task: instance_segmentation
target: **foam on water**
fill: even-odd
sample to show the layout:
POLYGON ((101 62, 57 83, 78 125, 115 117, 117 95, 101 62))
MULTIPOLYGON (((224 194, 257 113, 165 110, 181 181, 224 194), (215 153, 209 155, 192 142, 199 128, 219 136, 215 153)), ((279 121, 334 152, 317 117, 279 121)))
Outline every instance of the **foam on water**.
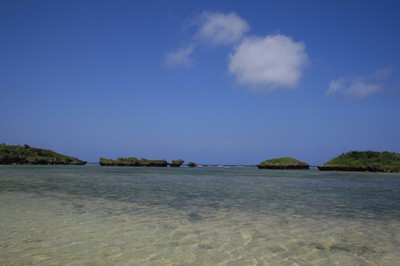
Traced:
POLYGON ((0 167, 0 265, 211 265, 396 265, 400 259, 400 242, 399 195, 400 175, 325 173, 310 171, 259 171, 255 169, 126 169, 91 167, 9 167, 0 167))

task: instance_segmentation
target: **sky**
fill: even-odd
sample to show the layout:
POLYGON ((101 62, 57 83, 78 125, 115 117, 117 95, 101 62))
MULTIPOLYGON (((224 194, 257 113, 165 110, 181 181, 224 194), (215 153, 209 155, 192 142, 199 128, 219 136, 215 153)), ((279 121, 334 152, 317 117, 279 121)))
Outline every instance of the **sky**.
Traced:
POLYGON ((15 145, 27 145, 50 149, 91 162, 97 162, 100 157, 114 158, 130 156, 171 160, 180 158, 202 164, 256 164, 266 159, 281 157, 293 157, 313 165, 319 165, 344 152, 353 150, 400 151, 400 0, 382 0, 293 1, 286 0, 206 1, 150 1, 28 0, 0 0, 0 142, 15 145))

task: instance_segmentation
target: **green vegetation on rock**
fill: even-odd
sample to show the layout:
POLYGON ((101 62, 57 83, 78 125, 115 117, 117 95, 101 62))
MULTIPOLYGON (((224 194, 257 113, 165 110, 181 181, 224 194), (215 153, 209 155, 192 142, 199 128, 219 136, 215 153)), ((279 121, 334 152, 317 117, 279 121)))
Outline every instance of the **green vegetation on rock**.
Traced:
POLYGON ((266 160, 256 166, 260 169, 309 169, 309 165, 296 159, 288 157, 284 157, 282 158, 277 158, 266 160))
POLYGON ((126 158, 117 158, 116 160, 105 158, 100 158, 99 163, 102 166, 127 166, 146 167, 166 167, 169 163, 165 160, 151 160, 144 158, 139 159, 135 157, 130 157, 126 158))
POLYGON ((31 147, 28 145, 21 146, 17 145, 12 145, 0 144, 0 164, 19 164, 42 165, 83 165, 87 163, 74 157, 72 157, 57 153, 51 150, 31 147))
POLYGON ((324 171, 330 170, 335 171, 359 171, 382 172, 400 172, 400 154, 391 152, 359 151, 350 151, 332 159, 320 166, 318 166, 318 169, 324 171))
POLYGON ((184 162, 184 160, 180 159, 178 160, 173 160, 170 164, 171 167, 180 167, 184 162))
POLYGON ((115 160, 110 159, 106 158, 100 158, 99 160, 99 164, 102 166, 111 166, 115 165, 115 160))
POLYGON ((194 168, 192 167, 197 167, 197 164, 193 162, 189 162, 188 165, 187 163, 188 167, 194 168))

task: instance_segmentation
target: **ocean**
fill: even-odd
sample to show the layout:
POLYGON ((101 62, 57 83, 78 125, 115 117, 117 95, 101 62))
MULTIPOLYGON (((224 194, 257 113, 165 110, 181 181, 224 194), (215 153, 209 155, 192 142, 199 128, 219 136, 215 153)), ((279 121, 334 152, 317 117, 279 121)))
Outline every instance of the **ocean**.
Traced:
POLYGON ((0 166, 0 265, 400 265, 400 174, 331 172, 320 172, 316 170, 260 170, 255 167, 147 168, 84 166, 0 166))

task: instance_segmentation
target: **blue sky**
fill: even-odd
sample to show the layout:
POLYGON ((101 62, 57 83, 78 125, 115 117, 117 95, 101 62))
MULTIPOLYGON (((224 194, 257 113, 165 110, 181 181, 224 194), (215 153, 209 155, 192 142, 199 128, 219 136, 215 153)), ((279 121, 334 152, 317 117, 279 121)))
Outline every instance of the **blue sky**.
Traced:
POLYGON ((24 144, 51 149, 89 161, 98 161, 99 157, 120 157, 131 156, 170 160, 181 158, 199 163, 232 164, 255 164, 265 159, 290 155, 316 166, 339 154, 351 150, 371 150, 400 152, 400 49, 400 1, 394 1, 182 1, 22 1, 1 0, 0 5, 0 141, 9 144, 24 144))

